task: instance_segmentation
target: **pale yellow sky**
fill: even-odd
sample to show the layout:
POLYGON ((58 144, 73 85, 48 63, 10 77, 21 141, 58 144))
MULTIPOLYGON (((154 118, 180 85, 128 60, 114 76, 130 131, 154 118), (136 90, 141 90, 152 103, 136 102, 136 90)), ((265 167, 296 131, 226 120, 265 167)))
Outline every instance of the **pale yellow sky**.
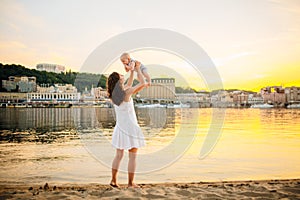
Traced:
MULTIPOLYGON (((0 0, 0 7, 0 53, 0 62, 9 64, 14 63, 33 68, 39 63, 56 63, 78 71, 91 52, 97 47, 110 38, 124 32, 141 28, 158 28, 171 30, 185 35, 200 45, 214 62, 221 77, 225 88, 251 89, 256 90, 266 85, 281 85, 285 86, 296 85, 300 86, 300 0, 249 0, 241 1, 235 0, 219 1, 215 0, 209 1, 161 1, 157 0, 149 1, 70 1, 66 1, 0 0)), ((159 52, 142 52, 136 52, 135 58, 148 65, 152 66, 150 70, 153 76, 169 76, 168 69, 163 73, 154 66, 165 66, 182 75, 191 87, 198 88, 206 88, 202 78, 193 74, 193 68, 183 61, 172 56, 159 52)), ((116 62, 113 67, 122 71, 121 63, 116 62)))

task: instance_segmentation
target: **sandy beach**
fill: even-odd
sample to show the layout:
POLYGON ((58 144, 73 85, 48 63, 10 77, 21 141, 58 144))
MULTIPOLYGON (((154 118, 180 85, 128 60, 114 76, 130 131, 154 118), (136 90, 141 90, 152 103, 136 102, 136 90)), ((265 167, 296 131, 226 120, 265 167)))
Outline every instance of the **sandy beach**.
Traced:
POLYGON ((175 183, 143 184, 139 184, 142 188, 135 189, 127 188, 126 185, 121 185, 120 189, 112 187, 108 185, 98 184, 50 184, 46 183, 38 185, 19 185, 17 186, 1 184, 0 193, 0 199, 80 199, 84 198, 89 199, 167 199, 300 199, 300 179, 290 179, 284 180, 234 181, 212 182, 175 183))

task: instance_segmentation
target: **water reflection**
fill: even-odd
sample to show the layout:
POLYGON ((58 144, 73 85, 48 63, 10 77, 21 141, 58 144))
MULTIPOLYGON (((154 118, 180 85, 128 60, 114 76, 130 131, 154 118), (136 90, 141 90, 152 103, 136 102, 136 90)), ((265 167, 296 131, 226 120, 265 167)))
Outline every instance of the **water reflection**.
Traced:
POLYGON ((4 108, 0 110, 0 130, 22 131, 35 129, 39 132, 57 131, 61 131, 66 129, 70 129, 74 128, 74 124, 72 118, 73 114, 72 109, 68 109, 50 108, 47 109, 43 108, 4 108))
MULTIPOLYGON (((87 107, 85 108, 6 108, 2 108, 0 111, 0 130, 3 134, 0 134, 0 141, 16 141, 20 142, 27 137, 27 141, 38 141, 31 137, 30 139, 26 136, 34 134, 42 137, 46 135, 49 139, 50 132, 52 139, 47 141, 51 141, 61 135, 65 137, 66 135, 75 135, 76 131, 93 130, 108 131, 111 133, 113 128, 115 125, 115 113, 113 108, 97 108, 87 107)), ((137 116, 139 124, 146 132, 146 136, 155 133, 159 133, 161 129, 174 129, 175 125, 175 109, 157 108, 153 109, 136 109, 137 116), (156 131, 147 131, 152 129, 156 129, 156 131)))
MULTIPOLYGON (((270 109, 266 110, 254 109, 227 109, 221 136, 216 146, 208 157, 198 160, 199 152, 211 123, 212 108, 200 109, 187 109, 183 110, 158 108, 159 109, 137 109, 136 111, 140 125, 147 140, 147 145, 139 151, 147 155, 166 145, 173 139, 177 128, 184 125, 191 128, 184 132, 190 135, 197 125, 197 137, 193 144, 183 157, 171 166, 156 172, 138 175, 138 180, 142 182, 169 182, 217 180, 269 179, 282 178, 296 178, 300 176, 300 109, 270 109), (193 120, 193 116, 200 114, 199 123, 195 121, 197 117, 193 120)), ((82 140, 78 140, 78 132, 92 136, 90 141, 92 146, 102 145, 101 140, 109 140, 115 123, 113 109, 105 108, 73 108, 69 109, 49 108, 28 108, 9 109, 0 109, 0 172, 0 182, 13 184, 22 183, 40 183, 52 181, 57 182, 82 182, 86 183, 97 182, 104 184, 110 182, 110 169, 102 165, 90 155, 82 145, 82 140), (103 130, 107 137, 101 136, 99 130, 103 130), (98 134, 98 138, 93 136, 98 134)), ((120 173, 120 183, 127 183, 127 174, 120 173)), ((113 155, 112 151, 97 152, 104 155, 113 155)), ((160 162, 160 157, 154 158, 160 162)), ((127 162, 121 162, 126 166, 127 162)), ((142 166, 142 162, 137 166, 142 166)))

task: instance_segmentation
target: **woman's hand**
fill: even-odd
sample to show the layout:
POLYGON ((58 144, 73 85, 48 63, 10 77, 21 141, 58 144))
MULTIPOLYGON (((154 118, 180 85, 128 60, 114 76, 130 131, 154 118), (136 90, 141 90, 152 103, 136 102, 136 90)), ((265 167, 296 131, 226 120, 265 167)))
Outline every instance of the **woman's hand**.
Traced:
POLYGON ((128 88, 125 92, 126 92, 126 95, 131 95, 136 93, 143 89, 145 86, 145 81, 143 77, 142 73, 140 69, 141 63, 139 61, 135 61, 135 69, 137 73, 137 76, 139 83, 133 87, 128 88))

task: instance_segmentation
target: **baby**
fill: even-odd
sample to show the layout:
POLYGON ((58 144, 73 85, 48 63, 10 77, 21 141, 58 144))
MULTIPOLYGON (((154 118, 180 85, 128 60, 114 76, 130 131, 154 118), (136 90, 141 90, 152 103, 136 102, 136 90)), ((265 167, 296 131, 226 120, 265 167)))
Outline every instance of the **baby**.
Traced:
MULTIPOLYGON (((135 70, 135 62, 137 62, 129 57, 131 56, 127 53, 123 53, 120 57, 121 62, 123 63, 126 71, 127 72, 131 70, 135 70)), ((151 84, 151 79, 147 71, 147 68, 142 64, 141 63, 140 69, 144 77, 146 78, 148 86, 152 85, 151 84)))

